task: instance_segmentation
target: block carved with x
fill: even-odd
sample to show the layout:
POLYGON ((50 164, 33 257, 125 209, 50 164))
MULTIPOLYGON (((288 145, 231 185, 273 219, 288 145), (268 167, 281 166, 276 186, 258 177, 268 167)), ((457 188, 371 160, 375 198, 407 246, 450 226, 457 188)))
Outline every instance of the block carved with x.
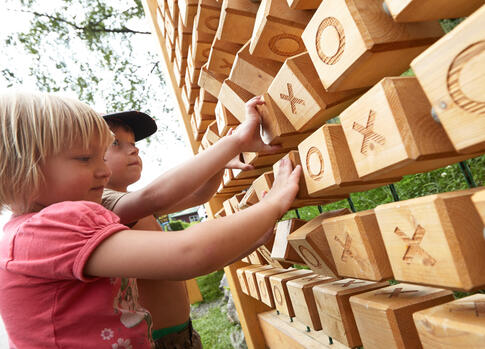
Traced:
POLYGON ((412 238, 410 238, 398 227, 395 228, 394 233, 400 237, 403 242, 407 245, 406 251, 402 259, 408 264, 412 263, 415 257, 421 258, 422 263, 427 266, 433 266, 437 261, 427 252, 423 249, 420 245, 426 232, 424 228, 419 225, 416 228, 412 238))
POLYGON ((376 112, 370 109, 369 115, 367 121, 366 127, 362 126, 356 122, 353 123, 352 129, 358 132, 363 135, 363 139, 361 149, 361 154, 367 155, 368 149, 373 150, 374 148, 373 142, 377 143, 381 145, 385 145, 385 137, 373 131, 376 117, 376 112))

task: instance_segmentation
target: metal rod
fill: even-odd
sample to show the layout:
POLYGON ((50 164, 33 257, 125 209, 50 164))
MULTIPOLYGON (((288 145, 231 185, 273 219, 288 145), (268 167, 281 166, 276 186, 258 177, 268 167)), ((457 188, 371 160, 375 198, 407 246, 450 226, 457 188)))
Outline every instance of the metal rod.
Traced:
POLYGON ((320 214, 323 213, 323 209, 321 205, 318 205, 317 207, 320 214))
POLYGON ((466 161, 460 161, 459 164, 461 170, 469 187, 472 188, 477 187, 477 186, 476 182, 475 182, 471 171, 466 161))
POLYGON ((352 212, 356 212, 356 210, 353 202, 350 196, 349 195, 349 199, 348 197, 347 200, 349 204, 350 208, 352 212))
POLYGON ((295 209, 296 215, 298 219, 301 219, 298 209, 295 209))
POLYGON ((394 201, 400 201, 397 191, 394 185, 395 184, 389 184, 389 187, 394 201))

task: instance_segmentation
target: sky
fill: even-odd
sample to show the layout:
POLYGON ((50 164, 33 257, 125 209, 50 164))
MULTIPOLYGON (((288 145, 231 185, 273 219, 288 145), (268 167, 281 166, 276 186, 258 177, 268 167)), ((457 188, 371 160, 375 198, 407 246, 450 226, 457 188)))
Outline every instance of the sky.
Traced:
MULTIPOLYGON (((191 157, 192 155, 182 122, 175 102, 175 97, 171 88, 167 87, 165 92, 168 96, 167 100, 173 105, 175 116, 160 115, 156 115, 159 130, 168 126, 174 133, 163 134, 162 132, 157 132, 155 136, 150 137, 150 144, 144 140, 138 142, 137 145, 140 149, 140 154, 144 162, 144 166, 141 179, 136 183, 128 188, 130 190, 135 190, 144 186, 152 181, 168 169, 173 167, 191 157), (174 138, 178 135, 183 141, 178 141, 174 138)), ((0 7, 0 40, 3 40, 6 34, 13 32, 27 31, 28 27, 29 15, 18 12, 6 11, 4 1, 0 7)), ((0 70, 7 66, 14 64, 20 67, 28 67, 30 63, 29 58, 25 56, 19 51, 14 61, 7 61, 4 55, 0 55, 0 70)), ((154 37, 150 35, 146 35, 137 42, 137 49, 142 49, 151 50, 158 53, 154 37)), ((8 347, 7 338, 0 320, 0 348, 8 347)), ((10 217, 10 213, 4 211, 0 216, 0 235, 3 230, 3 226, 10 217)), ((45 8, 37 10, 48 10, 50 6, 55 6, 56 0, 42 2, 45 8)), ((168 81, 168 76, 165 65, 162 61, 160 65, 166 81, 168 81)), ((26 82, 22 87, 31 90, 35 89, 33 82, 26 82)), ((0 89, 6 88, 6 84, 0 76, 0 89)), ((150 31, 150 26, 147 20, 145 31, 150 31)), ((96 111, 103 107, 95 106, 96 111)))

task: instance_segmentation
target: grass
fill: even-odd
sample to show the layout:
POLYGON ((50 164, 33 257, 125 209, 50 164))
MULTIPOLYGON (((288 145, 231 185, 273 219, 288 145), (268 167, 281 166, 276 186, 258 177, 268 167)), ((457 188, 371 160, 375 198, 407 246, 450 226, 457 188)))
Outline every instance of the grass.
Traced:
POLYGON ((196 279, 200 290, 204 300, 194 305, 195 308, 202 307, 208 305, 208 310, 206 314, 199 317, 194 317, 193 322, 194 327, 201 337, 202 343, 204 349, 224 349, 232 347, 230 338, 230 334, 236 330, 241 330, 240 325, 231 323, 228 319, 226 314, 221 306, 210 306, 210 304, 220 299, 224 293, 219 288, 220 282, 224 274, 223 269, 197 278, 196 279))

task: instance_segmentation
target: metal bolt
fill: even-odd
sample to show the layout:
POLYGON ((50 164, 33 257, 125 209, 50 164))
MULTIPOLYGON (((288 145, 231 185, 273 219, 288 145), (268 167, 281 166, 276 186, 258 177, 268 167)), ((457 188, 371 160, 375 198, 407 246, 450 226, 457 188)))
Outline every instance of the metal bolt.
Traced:
POLYGON ((329 344, 332 345, 333 344, 333 340, 332 337, 328 337, 329 339, 329 344))
POLYGON ((279 315, 280 315, 280 314, 279 310, 276 310, 276 314, 279 315))
POLYGON ((306 332, 310 332, 311 331, 308 325, 306 328, 306 332))
POLYGON ((439 104, 439 105, 441 109, 446 109, 447 107, 447 103, 443 101, 442 100, 439 104))
POLYGON ((439 117, 436 112, 433 106, 431 109, 431 114, 435 122, 439 124, 441 123, 439 117))

